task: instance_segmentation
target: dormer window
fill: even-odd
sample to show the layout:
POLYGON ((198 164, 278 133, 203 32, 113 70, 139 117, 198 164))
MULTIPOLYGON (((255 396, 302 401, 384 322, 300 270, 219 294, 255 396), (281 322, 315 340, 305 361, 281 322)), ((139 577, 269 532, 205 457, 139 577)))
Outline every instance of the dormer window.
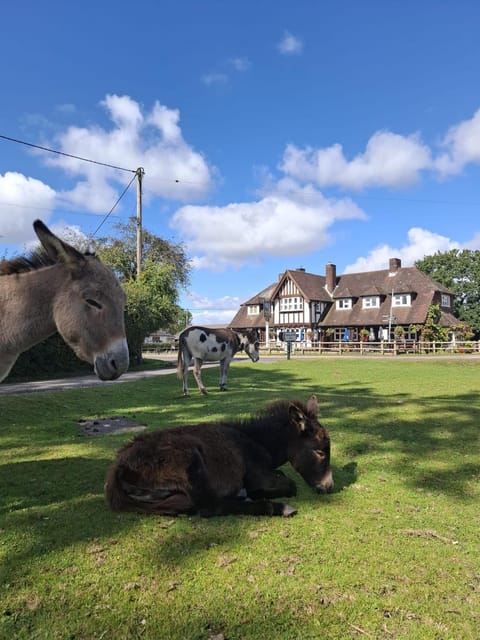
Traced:
POLYGON ((375 308, 379 308, 380 304, 380 297, 378 296, 367 296, 362 298, 362 308, 365 309, 375 308))
POLYGON ((451 299, 450 295, 444 294, 442 294, 441 297, 441 306, 443 307, 450 308, 451 304, 451 299))
POLYGON ((249 305, 247 308, 247 315, 258 315, 260 312, 260 306, 258 305, 249 305))
POLYGON ((342 298, 336 300, 336 309, 339 310, 348 310, 352 309, 352 299, 350 298, 342 298))
POLYGON ((394 294, 392 297, 392 306, 395 307, 400 307, 411 306, 411 294, 394 294))

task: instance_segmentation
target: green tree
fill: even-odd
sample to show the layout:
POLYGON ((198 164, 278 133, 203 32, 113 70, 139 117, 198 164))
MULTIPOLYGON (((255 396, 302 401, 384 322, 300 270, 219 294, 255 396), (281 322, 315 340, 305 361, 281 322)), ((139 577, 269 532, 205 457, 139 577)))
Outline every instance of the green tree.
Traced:
MULTIPOLYGON (((102 237, 94 242, 94 249, 101 259, 115 269, 120 279, 125 281, 136 278, 137 268, 136 260, 137 238, 137 226, 135 217, 131 217, 127 223, 119 223, 114 226, 118 233, 115 237, 102 237)), ((149 262, 168 265, 172 268, 172 276, 177 287, 185 287, 189 284, 190 272, 190 266, 183 243, 176 244, 169 242, 151 233, 146 229, 142 229, 142 256, 144 265, 149 262)))
POLYGON ((428 256, 416 262, 416 267, 455 293, 455 315, 461 320, 467 323, 476 334, 480 334, 480 250, 460 250, 455 249, 442 253, 438 252, 432 256, 428 256))
POLYGON ((142 271, 137 279, 136 252, 136 220, 132 217, 127 224, 121 223, 115 227, 119 232, 119 237, 106 237, 98 239, 94 244, 95 251, 103 261, 115 270, 127 294, 126 321, 126 329, 132 363, 136 364, 142 362, 142 345, 146 336, 160 328, 176 332, 178 327, 184 328, 185 311, 178 306, 179 289, 188 285, 190 273, 190 266, 183 245, 170 243, 146 230, 142 231, 142 271))
POLYGON ((174 334, 174 335, 179 333, 183 330, 188 326, 192 324, 192 316, 191 312, 186 309, 182 309, 179 317, 171 324, 166 327, 170 333, 174 334))
POLYGON ((425 323, 422 334, 423 339, 428 342, 446 342, 448 339, 448 330, 440 325, 439 323, 441 315, 439 304, 429 306, 425 323))
POLYGON ((142 362, 142 346, 146 336, 161 327, 167 327, 177 321, 179 308, 176 302, 178 295, 172 265, 159 265, 151 261, 147 261, 139 277, 131 278, 123 283, 127 295, 126 322, 126 330, 129 346, 131 361, 136 364, 142 362))

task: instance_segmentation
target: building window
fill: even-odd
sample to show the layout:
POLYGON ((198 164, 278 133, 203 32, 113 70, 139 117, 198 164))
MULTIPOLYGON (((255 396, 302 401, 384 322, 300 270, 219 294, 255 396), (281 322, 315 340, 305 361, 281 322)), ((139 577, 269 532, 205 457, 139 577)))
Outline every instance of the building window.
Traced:
POLYGON ((339 310, 347 310, 352 309, 352 299, 350 298, 344 298, 336 300, 336 309, 339 310))
POLYGON ((362 298, 362 308, 366 309, 373 308, 378 308, 380 305, 380 300, 379 296, 367 296, 362 298))
POLYGON ((411 306, 411 294, 394 294, 392 300, 392 306, 395 307, 407 306, 411 306))
POLYGON ((451 304, 451 299, 449 295, 443 294, 441 296, 441 306, 444 307, 450 308, 451 304))
POLYGON ((280 298, 280 311, 283 312, 296 311, 303 310, 303 305, 304 301, 302 297, 289 297, 285 298, 280 298))
POLYGON ((260 312, 260 306, 258 305, 249 305, 247 308, 247 315, 258 315, 260 312))

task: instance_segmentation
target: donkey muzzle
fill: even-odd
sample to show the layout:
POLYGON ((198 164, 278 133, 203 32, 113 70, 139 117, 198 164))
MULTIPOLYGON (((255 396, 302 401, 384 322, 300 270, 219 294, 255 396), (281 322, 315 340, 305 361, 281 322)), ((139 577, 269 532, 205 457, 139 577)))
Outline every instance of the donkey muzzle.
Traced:
POLYGON ((94 361, 94 369, 97 376, 103 381, 110 380, 115 380, 128 370, 129 362, 129 354, 126 340, 122 339, 114 344, 108 352, 99 354, 96 355, 94 361))
POLYGON ((330 469, 325 475, 321 482, 315 484, 315 489, 318 493, 325 494, 333 492, 334 487, 334 483, 332 473, 330 469))

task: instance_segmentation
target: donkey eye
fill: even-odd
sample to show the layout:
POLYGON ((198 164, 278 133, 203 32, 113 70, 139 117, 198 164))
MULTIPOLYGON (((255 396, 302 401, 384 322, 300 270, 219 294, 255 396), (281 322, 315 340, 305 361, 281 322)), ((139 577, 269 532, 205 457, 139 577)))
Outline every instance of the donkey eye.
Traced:
POLYGON ((101 309, 102 307, 102 305, 95 300, 90 298, 87 298, 86 300, 87 304, 96 308, 101 309))
POLYGON ((321 460, 325 459, 326 455, 324 451, 317 449, 313 451, 315 452, 314 453, 319 460, 321 460))

